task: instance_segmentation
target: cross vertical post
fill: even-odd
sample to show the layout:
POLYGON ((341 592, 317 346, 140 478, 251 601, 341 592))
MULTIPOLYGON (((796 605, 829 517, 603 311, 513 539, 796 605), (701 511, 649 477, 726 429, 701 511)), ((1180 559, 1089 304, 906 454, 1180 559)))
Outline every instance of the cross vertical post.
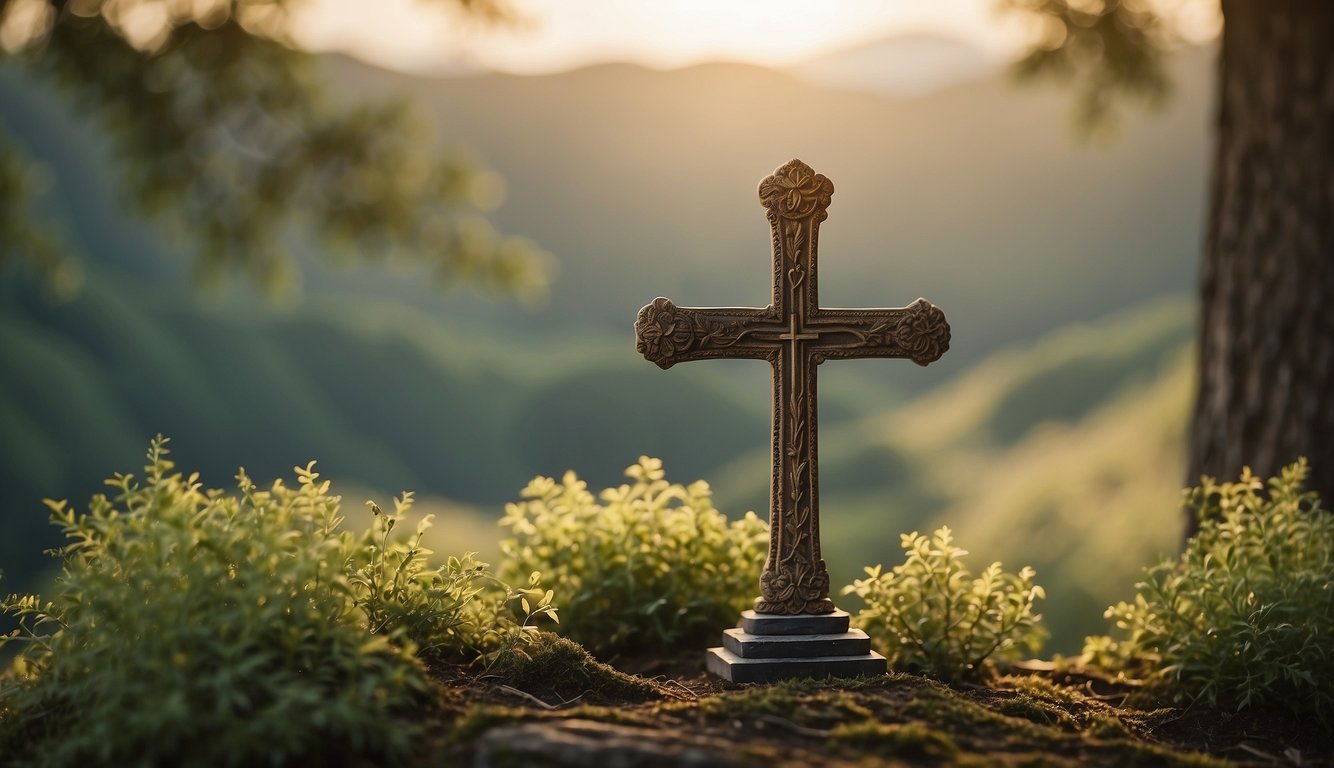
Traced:
POLYGON ((771 449, 772 455, 770 509, 771 541, 754 610, 761 614, 829 614, 836 610, 829 598, 829 577, 820 549, 818 494, 816 367, 827 360, 869 357, 908 358, 922 366, 937 360, 948 348, 951 331, 942 311, 922 298, 902 309, 821 309, 817 292, 818 229, 827 216, 834 185, 799 160, 791 160, 759 184, 759 198, 767 213, 772 238, 773 290, 771 305, 763 308, 684 308, 660 297, 640 310, 635 324, 637 351, 664 369, 683 361, 718 358, 766 359, 771 363, 773 380, 771 449))

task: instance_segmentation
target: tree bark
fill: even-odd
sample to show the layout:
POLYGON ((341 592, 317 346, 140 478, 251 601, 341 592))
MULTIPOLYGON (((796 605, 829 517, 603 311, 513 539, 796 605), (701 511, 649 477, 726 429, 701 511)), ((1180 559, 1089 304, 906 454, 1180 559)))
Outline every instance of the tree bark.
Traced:
MULTIPOLYGON (((1329 503, 1334 501, 1334 133, 1334 3, 1329 0, 1221 0, 1225 24, 1222 42, 1217 143, 1211 207, 1202 266, 1198 390, 1191 437, 1189 483, 1196 484, 1201 474, 1234 479, 1245 465, 1264 478, 1303 455, 1311 461, 1311 486, 1329 503)), ((1197 522, 1189 519, 1186 534, 1194 534, 1197 522)))

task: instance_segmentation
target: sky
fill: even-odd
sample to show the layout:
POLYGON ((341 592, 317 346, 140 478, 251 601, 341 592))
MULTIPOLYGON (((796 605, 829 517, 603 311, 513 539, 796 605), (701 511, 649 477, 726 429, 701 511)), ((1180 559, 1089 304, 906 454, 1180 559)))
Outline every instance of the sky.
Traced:
POLYGON ((1025 29, 1014 19, 996 13, 994 0, 635 0, 509 0, 527 20, 515 28, 489 29, 460 22, 439 10, 441 0, 310 0, 294 25, 303 46, 317 50, 340 50, 385 67, 417 72, 445 71, 465 66, 528 74, 554 72, 600 61, 619 60, 666 68, 719 59, 777 66, 894 33, 921 32, 947 33, 1002 55, 1018 49, 1025 38, 1025 29))

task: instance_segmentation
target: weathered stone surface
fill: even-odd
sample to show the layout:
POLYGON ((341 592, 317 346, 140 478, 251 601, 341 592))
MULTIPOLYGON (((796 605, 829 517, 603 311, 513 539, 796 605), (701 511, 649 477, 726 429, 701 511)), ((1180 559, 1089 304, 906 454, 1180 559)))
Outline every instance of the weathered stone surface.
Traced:
POLYGON ((713 674, 735 683, 766 682, 802 677, 854 677, 884 674, 887 670, 886 658, 873 651, 863 655, 802 658, 743 658, 722 647, 709 648, 706 656, 707 668, 713 674))
POLYGON ((860 656, 870 652, 870 640, 864 631, 858 630, 837 634, 787 635, 755 635, 738 628, 725 630, 723 641, 725 648, 736 655, 745 658, 800 658, 842 656, 860 656))
POLYGON ((837 634, 847 632, 850 624, 850 615, 845 611, 836 608, 833 612, 825 614, 804 614, 788 615, 762 614, 752 610, 746 610, 742 612, 741 628, 748 633, 758 635, 792 635, 837 634))
POLYGON ((568 719, 545 722, 532 722, 494 728, 479 740, 473 752, 472 768, 512 768, 520 766, 541 766, 545 768, 684 768, 740 765, 735 755, 735 743, 726 740, 672 729, 660 730, 625 726, 580 719, 568 719))

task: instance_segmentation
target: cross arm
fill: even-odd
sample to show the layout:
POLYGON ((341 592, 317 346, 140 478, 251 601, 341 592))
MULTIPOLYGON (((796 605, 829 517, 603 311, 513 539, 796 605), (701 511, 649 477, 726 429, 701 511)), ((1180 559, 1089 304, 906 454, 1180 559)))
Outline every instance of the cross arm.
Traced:
POLYGON ((806 327, 819 333, 821 338, 812 351, 820 358, 861 358, 878 357, 911 359, 922 367, 938 359, 949 349, 950 327, 943 312, 930 302, 920 298, 907 307, 890 309, 820 309, 806 327))
POLYGON ((679 307, 666 298, 659 297, 639 311, 635 324, 636 348, 647 359, 665 370, 676 363, 702 359, 727 358, 767 359, 776 354, 776 344, 767 337, 783 326, 772 308, 695 308, 679 307))

